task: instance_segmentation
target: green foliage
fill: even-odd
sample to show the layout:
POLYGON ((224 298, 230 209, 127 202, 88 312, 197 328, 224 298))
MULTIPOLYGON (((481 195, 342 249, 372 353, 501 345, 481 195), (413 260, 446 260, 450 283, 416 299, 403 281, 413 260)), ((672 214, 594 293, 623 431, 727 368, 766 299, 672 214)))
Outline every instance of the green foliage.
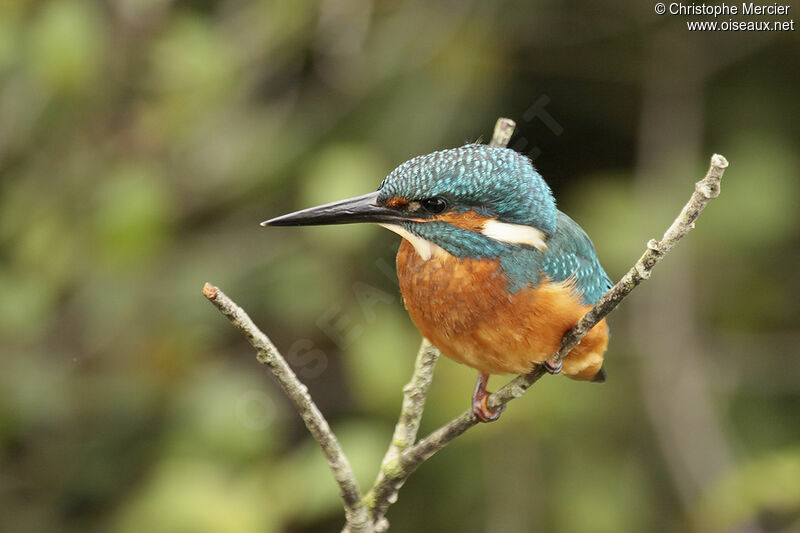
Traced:
POLYGON ((101 14, 88 2, 74 0, 45 3, 40 10, 27 33, 29 54, 26 58, 35 77, 44 90, 55 95, 77 96, 93 92, 91 86, 98 81, 106 43, 102 30, 101 14))
POLYGON ((727 530, 744 521, 762 516, 789 517, 796 516, 800 507, 800 450, 793 448, 776 451, 763 457, 745 462, 733 471, 727 473, 712 486, 698 506, 697 513, 699 522, 704 530, 715 531, 727 530))
POLYGON ((139 268, 157 253, 166 242, 170 216, 170 209, 174 202, 170 199, 164 178, 157 170, 143 167, 135 164, 124 164, 110 172, 104 183, 99 184, 94 203, 96 207, 93 216, 93 224, 96 235, 96 244, 101 260, 109 264, 131 268, 139 268))
POLYGON ((112 530, 124 533, 146 530, 161 533, 175 533, 183 531, 205 532, 232 531, 277 531, 277 525, 269 521, 269 513, 261 511, 265 506, 263 489, 252 476, 229 472, 218 462, 208 459, 203 460, 175 458, 154 466, 152 480, 143 486, 140 494, 134 495, 120 512, 118 520, 112 530))

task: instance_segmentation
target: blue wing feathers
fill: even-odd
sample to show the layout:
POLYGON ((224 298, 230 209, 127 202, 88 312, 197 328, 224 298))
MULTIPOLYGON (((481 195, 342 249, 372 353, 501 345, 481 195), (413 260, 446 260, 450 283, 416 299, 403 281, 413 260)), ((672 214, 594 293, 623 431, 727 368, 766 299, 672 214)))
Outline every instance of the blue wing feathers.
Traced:
POLYGON ((576 282, 576 287, 587 305, 593 305, 613 284, 599 262, 593 245, 589 237, 578 224, 565 214, 559 211, 558 215, 556 232, 547 241, 548 249, 544 256, 542 268, 554 281, 564 281, 573 276, 576 282))
POLYGON ((525 288, 539 285, 542 273, 556 282, 574 279, 576 289, 586 305, 594 305, 613 284, 600 264, 591 241, 581 227, 565 214, 558 211, 556 231, 547 239, 548 250, 544 253, 534 248, 526 246, 505 247, 504 251, 499 255, 502 269, 509 278, 509 290, 515 293, 525 288))

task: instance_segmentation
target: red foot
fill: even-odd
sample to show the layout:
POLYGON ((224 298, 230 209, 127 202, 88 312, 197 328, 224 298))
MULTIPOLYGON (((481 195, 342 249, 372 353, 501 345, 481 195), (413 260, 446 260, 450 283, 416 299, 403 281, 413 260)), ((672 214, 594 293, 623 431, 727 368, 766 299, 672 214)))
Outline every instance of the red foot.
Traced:
POLYGON ((472 410, 477 419, 485 423, 491 422, 497 420, 506 407, 504 406, 495 411, 490 409, 487 404, 487 399, 491 393, 486 390, 486 386, 489 378, 489 374, 479 374, 472 400, 472 410))

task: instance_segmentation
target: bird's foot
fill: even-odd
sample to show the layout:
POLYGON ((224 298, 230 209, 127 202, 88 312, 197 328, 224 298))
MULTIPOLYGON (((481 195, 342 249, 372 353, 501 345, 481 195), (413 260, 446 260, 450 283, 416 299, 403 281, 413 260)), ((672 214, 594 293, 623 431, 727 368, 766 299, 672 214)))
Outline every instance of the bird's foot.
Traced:
POLYGON ((488 397, 492 394, 486 388, 489 376, 488 374, 479 374, 472 400, 472 411, 478 420, 485 423, 491 422, 497 420, 505 409, 505 405, 495 410, 490 409, 487 404, 488 397))
POLYGON ((484 423, 491 422, 497 420, 505 409, 505 405, 496 410, 491 410, 487 404, 487 400, 490 393, 477 401, 473 400, 472 411, 478 420, 484 423))
POLYGON ((553 375, 560 373, 562 369, 562 361, 559 360, 557 363, 553 363, 550 359, 546 359, 543 364, 547 372, 553 375))

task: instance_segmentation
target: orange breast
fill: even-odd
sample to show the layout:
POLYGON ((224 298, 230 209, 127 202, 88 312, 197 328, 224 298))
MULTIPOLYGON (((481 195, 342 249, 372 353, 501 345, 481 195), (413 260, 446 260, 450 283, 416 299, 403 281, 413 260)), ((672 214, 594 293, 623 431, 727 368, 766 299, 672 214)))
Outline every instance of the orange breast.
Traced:
MULTIPOLYGON (((559 349, 561 336, 591 308, 583 304, 568 283, 552 283, 545 279, 534 289, 526 289, 512 295, 507 288, 508 281, 497 260, 477 259, 460 259, 448 254, 435 255, 425 262, 404 238, 397 255, 397 272, 405 304, 412 320, 424 336, 449 357, 485 373, 525 373, 559 349)), ((603 319, 563 361, 563 374, 576 379, 591 380, 600 369, 608 342, 608 327, 603 319)))

